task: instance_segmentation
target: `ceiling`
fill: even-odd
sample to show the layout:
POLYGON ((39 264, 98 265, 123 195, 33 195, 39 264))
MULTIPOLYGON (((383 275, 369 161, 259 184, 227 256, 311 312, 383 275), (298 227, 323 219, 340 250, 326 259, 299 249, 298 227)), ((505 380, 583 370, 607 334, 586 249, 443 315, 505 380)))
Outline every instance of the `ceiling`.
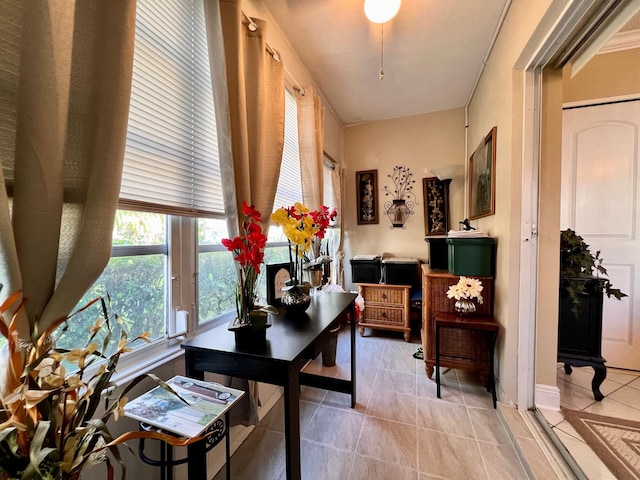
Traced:
POLYGON ((381 26, 370 22, 364 15, 364 0, 263 0, 266 6, 311 74, 316 84, 342 123, 346 125, 463 107, 470 98, 493 38, 500 26, 500 22, 507 0, 403 0, 398 15, 384 26, 384 79, 379 79, 381 55, 381 26))

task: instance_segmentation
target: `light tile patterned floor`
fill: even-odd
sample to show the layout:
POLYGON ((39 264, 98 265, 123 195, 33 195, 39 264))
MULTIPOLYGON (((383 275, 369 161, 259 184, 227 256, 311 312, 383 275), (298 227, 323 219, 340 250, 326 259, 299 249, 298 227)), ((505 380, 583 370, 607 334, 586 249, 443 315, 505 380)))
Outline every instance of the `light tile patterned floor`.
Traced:
MULTIPOLYGON (((496 410, 492 409, 491 396, 474 376, 451 370, 442 376, 442 399, 436 399, 436 383, 426 377, 423 361, 411 357, 419 344, 403 342, 402 335, 367 330, 364 337, 357 336, 357 406, 351 410, 348 395, 302 387, 301 424, 302 477, 306 480, 357 479, 377 480, 484 479, 524 479, 528 478, 496 410)), ((284 467, 283 405, 281 399, 232 457, 232 478, 238 480, 279 480, 285 478, 284 467)), ((339 338, 336 367, 326 368, 318 358, 307 366, 307 371, 348 379, 349 346, 347 332, 343 331, 339 338)), ((215 480, 224 479, 224 472, 220 472, 215 480)))
MULTIPOLYGON (((640 421, 640 372, 607 368, 607 377, 600 388, 605 397, 601 402, 595 401, 591 389, 591 381, 593 377, 593 369, 589 367, 573 367, 573 373, 569 375, 565 374, 563 366, 559 363, 557 374, 557 384, 561 392, 561 406, 574 410, 581 410, 597 414, 640 421)), ((616 480, 613 475, 586 444, 581 437, 563 417, 561 413, 547 410, 541 410, 549 424, 583 471, 590 480, 616 480)))

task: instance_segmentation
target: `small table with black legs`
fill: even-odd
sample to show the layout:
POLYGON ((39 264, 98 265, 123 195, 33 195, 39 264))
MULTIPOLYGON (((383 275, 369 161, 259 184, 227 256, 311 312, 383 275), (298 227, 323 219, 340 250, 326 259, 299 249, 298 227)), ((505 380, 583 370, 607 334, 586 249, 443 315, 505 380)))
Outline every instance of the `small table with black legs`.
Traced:
MULTIPOLYGON (((444 312, 435 312, 435 334, 436 338, 435 345, 435 362, 437 393, 437 398, 440 398, 440 354, 441 346, 440 337, 442 328, 463 329, 485 332, 487 339, 487 350, 489 369, 487 390, 491 392, 494 409, 497 402, 496 395, 494 371, 494 353, 495 345, 499 329, 499 324, 493 317, 480 315, 460 315, 456 313, 444 312)), ((447 355, 455 355, 454 351, 447 355)))
MULTIPOLYGON (((143 462, 149 465, 160 467, 160 480, 173 480, 173 467, 179 465, 187 463, 189 459, 188 456, 178 459, 173 459, 173 446, 165 442, 161 442, 160 449, 160 458, 156 459, 149 457, 145 452, 145 438, 140 438, 139 443, 138 452, 140 457, 143 462)), ((204 451, 208 452, 220 443, 220 441, 225 437, 225 454, 226 476, 227 480, 231 480, 230 453, 229 420, 229 410, 225 414, 225 421, 218 417, 205 433, 208 435, 206 439, 202 440, 206 446, 204 451)), ((139 422, 140 430, 145 431, 156 431, 170 435, 178 436, 171 432, 163 430, 143 422, 139 422)))

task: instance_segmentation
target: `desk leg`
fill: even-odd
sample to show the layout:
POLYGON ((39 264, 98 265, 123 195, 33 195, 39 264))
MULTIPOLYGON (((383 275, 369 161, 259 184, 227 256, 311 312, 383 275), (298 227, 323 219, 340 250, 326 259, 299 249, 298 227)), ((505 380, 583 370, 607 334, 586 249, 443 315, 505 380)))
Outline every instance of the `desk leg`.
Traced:
POLYGON ((231 467, 230 463, 231 459, 230 446, 230 414, 228 410, 225 414, 225 419, 226 437, 225 441, 226 453, 226 479, 231 480, 231 467))
MULTIPOLYGON (((201 441, 187 446, 188 464, 188 476, 189 480, 206 480, 207 476, 206 442, 201 441)), ((188 351, 185 356, 185 370, 186 376, 204 381, 204 372, 196 370, 191 364, 188 351)))
POLYGON ((290 368, 288 375, 288 381, 284 387, 284 405, 286 464, 286 476, 287 480, 300 480, 301 476, 300 451, 300 423, 299 400, 300 388, 299 371, 290 368))
POLYGON ((440 373, 440 326, 436 323, 435 330, 435 336, 436 340, 435 341, 436 344, 435 349, 435 370, 436 376, 437 394, 437 398, 441 398, 440 373))
POLYGON ((351 395, 351 408, 354 408, 356 403, 356 331, 355 302, 351 303, 350 316, 351 320, 350 325, 351 329, 350 333, 351 349, 351 386, 352 390, 351 395))

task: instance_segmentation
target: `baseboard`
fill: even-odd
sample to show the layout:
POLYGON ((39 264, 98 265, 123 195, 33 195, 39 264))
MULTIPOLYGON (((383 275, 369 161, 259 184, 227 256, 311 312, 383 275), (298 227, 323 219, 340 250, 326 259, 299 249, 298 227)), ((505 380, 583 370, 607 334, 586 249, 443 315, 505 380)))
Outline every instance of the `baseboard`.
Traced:
POLYGON ((542 408, 560 412, 560 389, 556 386, 541 384, 535 384, 535 404, 537 408, 542 408))

